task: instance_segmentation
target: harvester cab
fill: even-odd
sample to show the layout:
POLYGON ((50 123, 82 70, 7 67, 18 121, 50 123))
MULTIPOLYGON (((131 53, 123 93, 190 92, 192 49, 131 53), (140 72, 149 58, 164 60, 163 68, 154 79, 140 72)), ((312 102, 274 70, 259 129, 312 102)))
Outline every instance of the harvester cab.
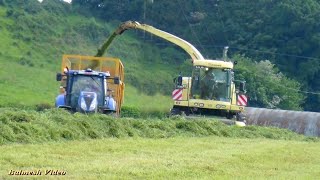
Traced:
POLYGON ((60 94, 56 99, 56 107, 61 108, 65 108, 71 111, 76 112, 90 113, 99 112, 107 114, 108 113, 114 113, 119 114, 123 98, 124 83, 122 82, 123 78, 123 67, 119 59, 84 56, 64 55, 63 60, 62 67, 64 67, 62 72, 57 74, 56 81, 61 81, 60 94), (95 70, 91 70, 92 66, 95 70))
POLYGON ((191 114, 210 115, 229 118, 230 119, 236 116, 236 121, 245 122, 245 117, 243 113, 246 103, 245 88, 245 81, 234 80, 234 75, 233 68, 236 63, 226 60, 226 52, 224 52, 223 60, 197 60, 193 62, 192 77, 182 77, 182 85, 176 81, 175 89, 172 93, 172 97, 174 101, 174 105, 170 112, 173 114, 184 114, 188 115, 191 114), (239 101, 240 98, 245 98, 240 105, 239 101))

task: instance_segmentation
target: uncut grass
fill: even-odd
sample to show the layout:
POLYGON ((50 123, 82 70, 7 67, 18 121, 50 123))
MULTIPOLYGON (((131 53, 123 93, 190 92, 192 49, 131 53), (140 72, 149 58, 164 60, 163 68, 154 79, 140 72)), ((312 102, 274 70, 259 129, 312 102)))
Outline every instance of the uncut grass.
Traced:
POLYGON ((170 108, 172 108, 173 104, 172 98, 169 96, 162 95, 158 93, 152 96, 147 95, 142 93, 137 89, 130 85, 126 85, 125 90, 125 95, 124 102, 123 106, 126 107, 136 108, 137 109, 141 112, 141 111, 150 113, 153 112, 157 111, 164 112, 169 112, 170 108))
POLYGON ((191 137, 214 136, 238 138, 259 138, 282 139, 308 141, 319 141, 319 138, 308 137, 302 136, 288 130, 273 128, 248 126, 243 128, 232 126, 228 126, 218 121, 206 119, 204 120, 187 120, 178 116, 170 118, 159 119, 155 118, 151 119, 131 118, 116 118, 109 116, 100 114, 86 115, 78 113, 72 114, 66 111, 57 109, 53 109, 41 112, 31 111, 33 110, 19 111, 12 109, 0 109, 0 144, 21 143, 39 143, 51 141, 59 141, 76 140, 93 139, 111 137, 119 138, 126 137, 166 138, 170 137, 183 136, 191 137))

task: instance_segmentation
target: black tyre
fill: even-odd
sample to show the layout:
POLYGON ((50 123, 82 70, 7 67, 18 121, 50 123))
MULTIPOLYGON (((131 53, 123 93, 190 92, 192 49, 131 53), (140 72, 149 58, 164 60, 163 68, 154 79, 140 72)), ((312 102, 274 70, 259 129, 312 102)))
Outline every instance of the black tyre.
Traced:
POLYGON ((173 107, 171 110, 171 115, 181 115, 181 110, 177 108, 173 107))
POLYGON ((243 113, 240 112, 236 114, 236 120, 239 121, 246 122, 246 117, 244 113, 243 113))
POLYGON ((233 118, 235 114, 233 113, 227 113, 226 116, 227 119, 232 119, 233 118))

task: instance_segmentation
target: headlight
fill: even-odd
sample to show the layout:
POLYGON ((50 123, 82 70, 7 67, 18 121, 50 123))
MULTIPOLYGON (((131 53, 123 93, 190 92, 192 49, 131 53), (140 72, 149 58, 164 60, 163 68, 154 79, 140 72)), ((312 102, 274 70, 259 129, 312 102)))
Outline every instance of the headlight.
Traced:
POLYGON ((81 100, 80 106, 82 110, 86 111, 87 109, 87 107, 84 99, 82 97, 81 100))
POLYGON ((222 108, 226 108, 226 106, 224 105, 217 104, 216 107, 218 109, 222 108))
POLYGON ((92 111, 96 109, 97 105, 97 98, 95 97, 92 102, 90 106, 89 111, 92 111))

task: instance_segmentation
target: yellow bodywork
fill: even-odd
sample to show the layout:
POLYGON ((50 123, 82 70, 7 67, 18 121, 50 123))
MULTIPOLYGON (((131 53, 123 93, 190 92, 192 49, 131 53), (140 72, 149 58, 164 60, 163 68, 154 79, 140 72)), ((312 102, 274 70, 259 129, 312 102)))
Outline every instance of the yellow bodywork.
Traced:
MULTIPOLYGON (((64 69, 67 68, 70 70, 84 70, 88 68, 90 68, 95 71, 102 72, 109 72, 111 77, 119 77, 120 79, 120 84, 114 84, 114 80, 112 79, 108 79, 107 81, 108 85, 108 89, 111 89, 113 94, 112 95, 114 99, 117 103, 117 114, 119 115, 121 107, 123 103, 124 97, 124 90, 125 86, 124 81, 124 67, 120 59, 117 58, 105 57, 83 56, 79 55, 63 55, 61 67, 61 71, 62 75, 64 73, 64 69)), ((64 92, 64 88, 65 80, 61 80, 62 85, 60 88, 60 92, 62 93, 64 92)), ((109 92, 105 91, 105 96, 107 96, 109 92)))
MULTIPOLYGON (((183 77, 182 84, 183 89, 182 94, 182 100, 175 100, 174 103, 175 106, 180 106, 192 108, 218 109, 230 111, 235 112, 243 112, 244 110, 244 106, 241 106, 237 105, 237 98, 235 85, 232 81, 230 92, 231 96, 230 102, 219 101, 213 100, 195 99, 190 96, 191 86, 192 84, 191 77, 183 77)), ((209 67, 218 68, 225 69, 223 68, 233 69, 233 64, 232 62, 228 62, 217 60, 198 60, 193 62, 193 66, 202 66, 209 67)))
POLYGON ((193 66, 202 66, 207 67, 218 68, 225 69, 223 68, 229 69, 233 69, 233 63, 229 61, 228 62, 219 60, 197 60, 193 62, 193 66))

